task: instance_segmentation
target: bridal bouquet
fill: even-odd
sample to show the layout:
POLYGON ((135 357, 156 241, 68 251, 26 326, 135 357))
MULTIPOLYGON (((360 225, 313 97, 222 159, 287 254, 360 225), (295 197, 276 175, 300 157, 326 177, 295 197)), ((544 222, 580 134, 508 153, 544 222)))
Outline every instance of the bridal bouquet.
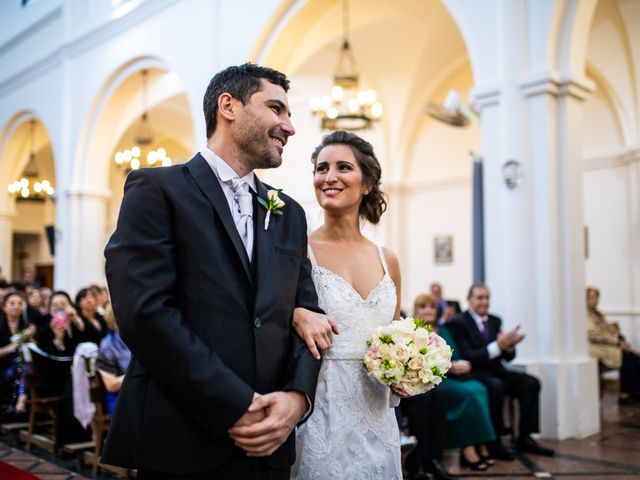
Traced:
POLYGON ((431 327, 422 320, 417 318, 407 318, 392 322, 388 325, 376 328, 367 344, 369 348, 364 357, 364 363, 369 375, 382 383, 391 387, 394 391, 402 396, 414 396, 426 392, 439 384, 451 365, 452 350, 441 337, 431 331, 431 327))

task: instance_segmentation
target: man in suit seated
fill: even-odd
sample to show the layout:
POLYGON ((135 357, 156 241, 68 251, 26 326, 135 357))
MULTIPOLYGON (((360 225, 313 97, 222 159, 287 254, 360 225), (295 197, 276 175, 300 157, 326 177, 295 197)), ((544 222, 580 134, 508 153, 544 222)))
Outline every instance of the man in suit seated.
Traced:
POLYGON ((437 315, 438 323, 441 324, 445 323, 456 315, 461 314, 461 308, 459 302, 455 300, 450 300, 444 299, 441 283, 433 282, 430 286, 431 295, 436 299, 437 315))
MULTIPOLYGON (((503 406, 505 394, 518 399, 519 409, 519 434, 515 446, 517 450, 541 455, 552 456, 555 452, 538 444, 530 435, 535 432, 539 432, 539 403, 540 383, 536 378, 527 374, 507 370, 501 360, 510 361, 515 358, 515 346, 525 338, 519 330, 519 326, 509 331, 501 331, 501 318, 489 314, 490 300, 490 290, 482 283, 474 283, 469 290, 468 297, 469 309, 448 323, 458 345, 461 356, 472 363, 471 376, 482 382, 488 390, 492 421, 498 436, 507 433, 503 419, 503 406)), ((492 454, 498 459, 513 460, 513 453, 501 445, 499 439, 492 447, 492 454)))

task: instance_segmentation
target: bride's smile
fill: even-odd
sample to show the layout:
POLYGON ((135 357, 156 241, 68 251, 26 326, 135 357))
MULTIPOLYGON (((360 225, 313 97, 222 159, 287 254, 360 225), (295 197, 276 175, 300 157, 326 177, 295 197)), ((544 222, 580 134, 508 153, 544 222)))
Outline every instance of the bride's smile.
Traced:
POLYGON ((326 210, 353 208, 357 208, 363 196, 367 194, 368 190, 364 183, 362 171, 350 147, 340 144, 333 144, 324 148, 318 156, 314 173, 314 185, 318 202, 326 210))

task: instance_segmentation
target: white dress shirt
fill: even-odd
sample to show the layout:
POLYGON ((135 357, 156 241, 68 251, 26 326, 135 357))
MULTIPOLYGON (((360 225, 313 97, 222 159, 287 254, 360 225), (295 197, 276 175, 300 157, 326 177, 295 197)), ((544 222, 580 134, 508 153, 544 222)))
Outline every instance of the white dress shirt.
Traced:
MULTIPOLYGON (((257 191, 255 180, 255 175, 253 171, 242 177, 241 177, 220 157, 206 146, 200 152, 200 153, 215 173, 219 181, 226 198, 235 224, 238 225, 240 218, 239 206, 235 198, 234 192, 228 182, 234 179, 238 179, 243 182, 247 183, 253 192, 257 191)), ((252 230, 251 238, 253 238, 253 223, 249 222, 247 228, 252 230)))
MULTIPOLYGON (((469 308, 469 313, 474 320, 481 334, 483 333, 484 329, 484 322, 487 321, 488 323, 488 316, 481 316, 476 313, 472 308, 469 308)), ((502 352, 497 343, 497 341, 493 341, 487 345, 487 351, 490 359, 493 359, 499 356, 502 352)))

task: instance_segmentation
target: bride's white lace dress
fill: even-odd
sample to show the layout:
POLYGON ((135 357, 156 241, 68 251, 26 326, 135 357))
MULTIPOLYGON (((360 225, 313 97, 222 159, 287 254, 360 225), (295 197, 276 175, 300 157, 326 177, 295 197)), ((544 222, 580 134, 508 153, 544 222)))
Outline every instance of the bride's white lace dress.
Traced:
POLYGON ((384 270, 384 277, 365 300, 340 276, 318 265, 309 247, 309 254, 313 269, 312 275, 321 307, 340 326, 340 335, 334 336, 332 348, 324 356, 319 378, 313 415, 296 431, 297 460, 292 470, 292 478, 300 480, 336 479, 353 480, 401 480, 399 432, 393 408, 390 408, 390 390, 367 376, 362 360, 367 349, 366 343, 375 327, 388 324, 393 318, 397 301, 395 285, 389 275, 382 249, 377 247, 384 270))

